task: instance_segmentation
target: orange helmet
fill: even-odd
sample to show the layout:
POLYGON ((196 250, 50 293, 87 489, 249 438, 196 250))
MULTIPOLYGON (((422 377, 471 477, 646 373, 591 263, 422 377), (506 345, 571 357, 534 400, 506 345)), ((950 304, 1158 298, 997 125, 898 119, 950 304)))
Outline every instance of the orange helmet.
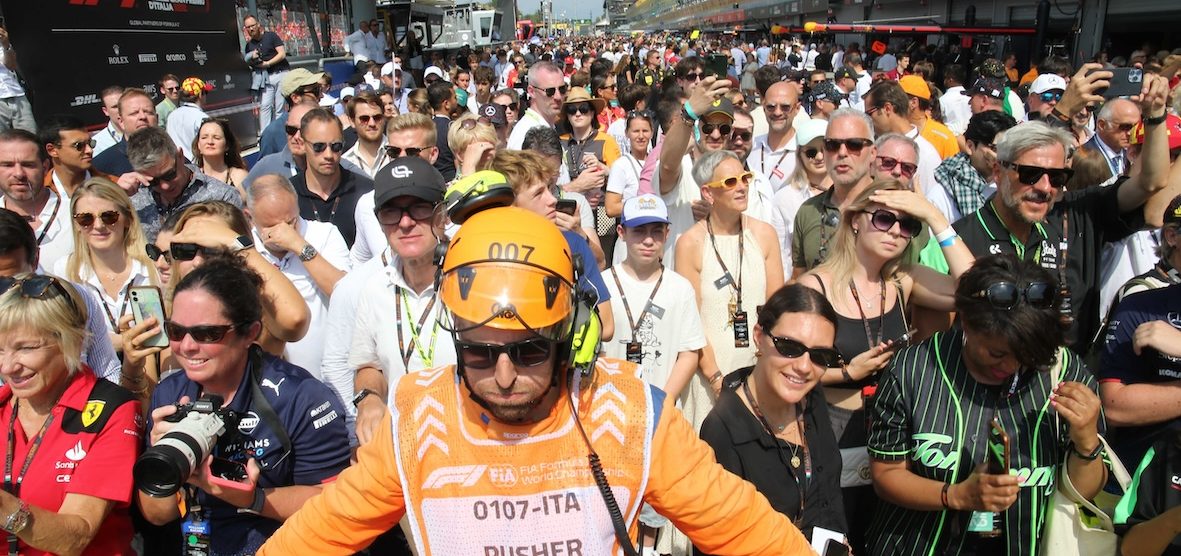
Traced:
POLYGON ((482 326, 508 330, 528 330, 554 340, 567 339, 572 330, 576 297, 574 264, 568 242, 555 225, 536 213, 516 207, 498 207, 481 211, 469 217, 452 238, 442 262, 439 296, 451 315, 453 330, 459 332, 482 326))

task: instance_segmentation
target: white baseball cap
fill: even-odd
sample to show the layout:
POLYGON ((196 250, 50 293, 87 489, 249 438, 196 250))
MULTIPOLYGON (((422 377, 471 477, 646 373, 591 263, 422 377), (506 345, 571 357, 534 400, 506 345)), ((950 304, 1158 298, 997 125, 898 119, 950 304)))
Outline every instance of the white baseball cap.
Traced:
POLYGON ((449 81, 448 76, 444 73, 442 69, 437 66, 431 66, 426 69, 424 73, 424 79, 429 76, 434 75, 445 81, 449 81))
POLYGON ((829 121, 821 119, 809 119, 796 127, 796 142, 798 147, 802 147, 806 145, 817 138, 822 138, 825 136, 829 121))
POLYGON ((631 228, 655 222, 669 224, 667 207, 661 198, 654 194, 643 194, 630 198, 624 202, 622 213, 622 225, 626 228, 631 228))
POLYGON ((1064 91, 1067 85, 1065 80, 1060 76, 1056 74, 1041 74, 1031 83, 1030 90, 1030 94, 1039 94, 1053 90, 1064 91))
POLYGON ((401 65, 394 62, 386 62, 382 67, 380 73, 381 76, 392 76, 395 71, 400 72, 402 71, 401 65))
POLYGON ((354 87, 346 86, 341 89, 339 97, 342 100, 346 98, 355 96, 355 91, 354 87))

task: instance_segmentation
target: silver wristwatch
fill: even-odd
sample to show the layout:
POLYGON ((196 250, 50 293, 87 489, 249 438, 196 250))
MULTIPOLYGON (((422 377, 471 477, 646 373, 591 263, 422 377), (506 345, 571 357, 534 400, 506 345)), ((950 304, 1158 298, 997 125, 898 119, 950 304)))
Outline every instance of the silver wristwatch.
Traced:
POLYGON ((31 514, 28 503, 20 499, 18 509, 7 517, 2 527, 5 532, 14 535, 18 534, 24 530, 28 525, 30 520, 31 514))
POLYGON ((299 259, 303 262, 307 262, 313 259, 318 255, 318 251, 310 244, 305 244, 299 255, 299 259))

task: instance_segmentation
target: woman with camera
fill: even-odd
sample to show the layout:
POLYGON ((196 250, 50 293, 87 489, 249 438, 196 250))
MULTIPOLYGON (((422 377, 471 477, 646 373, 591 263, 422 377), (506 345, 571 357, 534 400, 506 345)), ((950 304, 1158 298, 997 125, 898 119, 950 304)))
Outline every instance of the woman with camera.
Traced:
POLYGON ((137 456, 140 442, 139 407, 130 391, 98 377, 80 361, 86 338, 86 305, 79 293, 52 276, 27 274, 0 278, 0 374, 5 384, 0 387, 0 424, 7 426, 7 442, 0 445, 6 468, 0 502, 0 547, 6 545, 9 554, 37 555, 56 554, 133 555, 131 540, 133 533, 128 511, 132 489, 127 471, 137 456))
POLYGON ((834 345, 838 319, 829 302, 817 292, 797 283, 782 287, 771 296, 759 311, 753 335, 758 357, 754 366, 740 369, 726 377, 719 400, 702 423, 700 435, 713 449, 719 464, 756 486, 777 511, 789 517, 810 539, 816 526, 844 535, 846 527, 840 487, 841 461, 822 392, 816 388, 825 370, 842 364, 834 345))
POLYGON ((1036 553, 1061 469, 1082 496, 1091 499, 1102 487, 1106 474, 1100 439, 1100 406, 1095 380, 1076 354, 1064 348, 1064 330, 1058 284, 1053 274, 1032 262, 1001 255, 981 258, 961 277, 955 293, 955 306, 963 327, 938 334, 920 344, 899 349, 888 372, 882 374, 872 411, 869 445, 873 483, 881 500, 872 516, 868 542, 871 554, 999 554, 1020 555, 1036 553))
POLYGON ((350 456, 344 409, 335 394, 305 370, 267 354, 254 344, 262 329, 261 278, 237 257, 213 253, 180 280, 175 289, 171 316, 164 324, 173 355, 184 371, 165 378, 154 391, 149 421, 151 445, 135 467, 136 495, 146 518, 157 526, 182 518, 182 534, 207 546, 210 554, 245 554, 254 552, 290 515, 348 465, 350 456), (178 506, 177 491, 184 500, 184 514, 178 506), (190 467, 187 457, 199 463, 190 467))

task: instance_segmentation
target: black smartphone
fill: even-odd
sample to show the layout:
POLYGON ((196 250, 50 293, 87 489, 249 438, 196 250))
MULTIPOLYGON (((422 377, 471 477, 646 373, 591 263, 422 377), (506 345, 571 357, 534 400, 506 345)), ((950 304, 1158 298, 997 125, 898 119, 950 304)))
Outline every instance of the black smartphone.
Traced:
POLYGON ((577 201, 573 199, 559 199, 557 202, 556 211, 573 216, 577 210, 577 201))
POLYGON ((707 75, 712 75, 718 78, 719 80, 727 78, 729 59, 724 55, 715 54, 707 58, 706 71, 707 75))
POLYGON ((1110 85, 1105 89, 1099 89, 1094 92, 1108 99, 1120 97, 1127 97, 1139 95, 1141 92, 1143 81, 1143 69, 1121 67, 1108 70, 1114 75, 1109 79, 1110 85))
POLYGON ((987 444, 987 470, 988 474, 1003 475, 1009 474, 1010 464, 1010 439, 998 420, 995 416, 990 422, 987 444))
POLYGON ((849 547, 845 544, 835 539, 830 538, 827 542, 822 556, 849 556, 849 547))
POLYGON ((916 328, 911 328, 898 337, 887 340, 886 342, 890 349, 909 345, 918 331, 916 328))

